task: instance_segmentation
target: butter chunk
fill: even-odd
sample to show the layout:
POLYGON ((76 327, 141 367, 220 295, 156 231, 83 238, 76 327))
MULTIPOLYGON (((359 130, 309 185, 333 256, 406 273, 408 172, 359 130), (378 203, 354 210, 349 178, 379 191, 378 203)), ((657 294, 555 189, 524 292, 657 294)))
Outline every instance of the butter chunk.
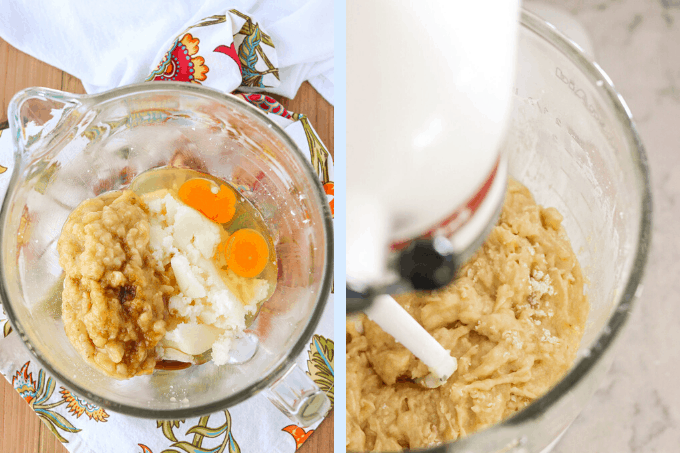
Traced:
POLYGON ((211 348, 214 342, 218 339, 221 334, 221 330, 213 326, 191 322, 178 324, 176 328, 167 332, 160 344, 166 348, 173 348, 190 355, 198 355, 203 353, 211 348))
POLYGON ((200 304, 193 304, 192 298, 182 295, 177 295, 170 297, 168 306, 170 314, 194 321, 197 319, 203 310, 203 306, 200 304))
POLYGON ((197 277, 194 273, 191 265, 186 257, 180 254, 175 254, 171 260, 171 265, 180 290, 184 295, 192 299, 206 297, 206 292, 205 288, 199 281, 197 277))
POLYGON ((178 249, 190 250, 192 246, 199 251, 204 258, 209 259, 213 256, 220 241, 220 227, 213 222, 207 219, 197 211, 187 206, 180 206, 177 211, 174 217, 174 231, 173 236, 178 249))
POLYGON ((208 296, 208 300, 212 307, 213 311, 216 316, 215 325, 224 329, 233 330, 241 330, 245 329, 245 319, 246 311, 242 303, 241 303, 228 289, 216 291, 211 291, 208 296))
POLYGON ((176 360, 184 354, 190 356, 202 353, 213 347, 213 362, 218 365, 227 363, 232 342, 246 327, 246 316, 256 312, 258 303, 265 299, 269 292, 269 282, 261 279, 247 279, 228 271, 226 275, 221 273, 212 260, 222 238, 220 226, 206 218, 199 212, 178 200, 168 193, 157 192, 149 195, 145 201, 155 216, 151 217, 150 244, 154 256, 159 262, 160 267, 171 265, 180 293, 169 298, 168 306, 170 314, 182 321, 174 329, 169 330, 161 342, 163 358, 176 360))
POLYGON ((231 332, 227 332, 222 334, 212 346, 212 360, 215 365, 222 365, 227 364, 230 356, 230 352, 232 345, 234 337, 231 332))

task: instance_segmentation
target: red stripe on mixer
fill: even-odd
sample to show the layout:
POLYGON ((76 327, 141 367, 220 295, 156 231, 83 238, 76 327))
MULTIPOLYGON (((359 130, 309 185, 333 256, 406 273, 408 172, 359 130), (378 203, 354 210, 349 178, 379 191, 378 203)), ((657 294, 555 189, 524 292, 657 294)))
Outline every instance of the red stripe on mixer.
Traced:
MULTIPOLYGON (((445 236, 450 236, 457 230, 467 223, 475 213, 486 197, 495 179, 500 162, 500 156, 493 169, 479 190, 462 206, 437 225, 429 230, 417 238, 430 238, 437 232, 445 236)), ((390 247, 392 251, 397 251, 406 248, 415 238, 392 243, 390 247)))

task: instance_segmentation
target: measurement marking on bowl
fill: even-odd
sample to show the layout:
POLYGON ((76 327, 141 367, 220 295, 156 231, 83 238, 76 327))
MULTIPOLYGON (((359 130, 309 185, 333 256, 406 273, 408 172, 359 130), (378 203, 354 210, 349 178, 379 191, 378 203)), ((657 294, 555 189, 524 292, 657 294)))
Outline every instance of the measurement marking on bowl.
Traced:
MULTIPOLYGON (((577 98, 581 99, 582 103, 599 125, 602 132, 610 145, 614 146, 612 133, 608 130, 602 117, 596 108, 595 104, 588 101, 588 96, 584 90, 576 85, 576 84, 571 78, 567 76, 561 68, 556 66, 555 76, 564 83, 577 98)), ((603 86, 603 81, 599 80, 598 86, 603 86)))

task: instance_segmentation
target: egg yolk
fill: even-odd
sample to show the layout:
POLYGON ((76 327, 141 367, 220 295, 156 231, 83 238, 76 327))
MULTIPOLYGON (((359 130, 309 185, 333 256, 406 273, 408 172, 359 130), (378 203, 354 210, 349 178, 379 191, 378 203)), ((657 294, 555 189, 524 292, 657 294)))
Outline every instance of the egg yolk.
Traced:
POLYGON ((233 191, 225 185, 221 185, 215 194, 216 186, 208 180, 197 178, 186 181, 179 189, 178 194, 181 201, 204 214, 208 218, 218 223, 225 223, 231 220, 235 214, 236 204, 236 197, 233 191))
POLYGON ((246 228, 235 231, 229 238, 225 248, 225 252, 228 268, 234 271, 237 275, 248 278, 254 277, 260 274, 264 269, 269 258, 269 250, 267 242, 263 236, 255 230, 246 228))

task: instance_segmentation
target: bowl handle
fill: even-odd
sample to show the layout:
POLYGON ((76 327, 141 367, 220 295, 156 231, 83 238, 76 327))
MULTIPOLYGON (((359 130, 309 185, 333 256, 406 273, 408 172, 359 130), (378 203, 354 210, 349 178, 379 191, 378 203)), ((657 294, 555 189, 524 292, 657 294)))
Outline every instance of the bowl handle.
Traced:
POLYGON ((263 392, 266 397, 281 411, 297 424, 302 427, 307 427, 318 421, 322 420, 331 407, 330 401, 326 395, 297 365, 293 365, 283 376, 272 384, 270 388, 263 392))
POLYGON ((16 93, 9 104, 8 112, 10 131, 16 145, 16 149, 22 157, 34 155, 34 150, 49 149, 48 143, 58 137, 60 131, 68 130, 82 115, 77 108, 83 105, 83 99, 87 96, 81 96, 70 93, 44 88, 29 88, 16 93))

